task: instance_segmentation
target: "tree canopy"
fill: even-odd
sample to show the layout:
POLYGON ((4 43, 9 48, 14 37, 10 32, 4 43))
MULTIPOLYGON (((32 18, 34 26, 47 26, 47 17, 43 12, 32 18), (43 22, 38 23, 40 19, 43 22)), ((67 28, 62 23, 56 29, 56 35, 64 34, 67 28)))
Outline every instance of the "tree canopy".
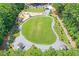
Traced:
MULTIPOLYGON (((1 40, 3 40, 4 36, 5 37, 12 28, 16 23, 16 17, 17 17, 19 12, 24 8, 24 4, 0 4, 0 34, 2 38, 2 39, 0 39, 1 40)), ((3 41, 0 41, 0 45, 2 42, 3 41)))
POLYGON ((60 18, 62 19, 64 24, 66 27, 69 33, 73 39, 74 40, 77 42, 77 46, 79 46, 79 4, 54 4, 53 6, 57 9, 59 16, 62 16, 60 18), (62 12, 59 12, 60 11, 62 12))

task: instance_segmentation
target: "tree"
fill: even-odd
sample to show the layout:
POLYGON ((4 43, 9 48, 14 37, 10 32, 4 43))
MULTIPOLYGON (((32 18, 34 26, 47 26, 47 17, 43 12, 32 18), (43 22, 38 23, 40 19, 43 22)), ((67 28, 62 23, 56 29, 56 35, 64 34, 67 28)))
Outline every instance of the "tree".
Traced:
POLYGON ((33 46, 28 50, 26 51, 24 55, 27 56, 25 55, 31 56, 29 55, 36 56, 41 56, 42 55, 42 51, 36 47, 34 46, 33 46))
POLYGON ((53 56, 57 55, 55 49, 52 49, 51 46, 48 50, 43 53, 44 56, 53 56))
MULTIPOLYGON (((18 15, 19 12, 24 8, 24 4, 0 4, 0 34, 3 41, 4 38, 12 28, 15 24, 16 26, 16 19, 18 15)), ((0 38, 0 40, 1 40, 1 39, 0 38)))
POLYGON ((79 4, 54 4, 54 6, 57 10, 59 14, 60 17, 60 15, 63 16, 59 18, 63 19, 63 22, 69 33, 73 39, 74 40, 77 42, 77 47, 79 44, 79 38, 78 34, 79 30, 79 6, 78 8, 79 4))

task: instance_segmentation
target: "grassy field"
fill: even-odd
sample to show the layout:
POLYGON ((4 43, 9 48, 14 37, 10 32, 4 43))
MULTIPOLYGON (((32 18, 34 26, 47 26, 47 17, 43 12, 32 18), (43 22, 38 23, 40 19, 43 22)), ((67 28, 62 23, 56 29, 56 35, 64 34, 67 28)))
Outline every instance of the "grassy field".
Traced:
POLYGON ((30 7, 32 8, 25 8, 24 11, 31 12, 42 12, 46 9, 42 8, 36 8, 30 7))
POLYGON ((55 42, 56 41, 56 37, 52 30, 51 26, 52 18, 44 16, 37 16, 30 18, 29 22, 28 20, 26 24, 25 22, 22 27, 22 33, 26 39, 27 38, 29 41, 39 44, 51 44, 55 42))

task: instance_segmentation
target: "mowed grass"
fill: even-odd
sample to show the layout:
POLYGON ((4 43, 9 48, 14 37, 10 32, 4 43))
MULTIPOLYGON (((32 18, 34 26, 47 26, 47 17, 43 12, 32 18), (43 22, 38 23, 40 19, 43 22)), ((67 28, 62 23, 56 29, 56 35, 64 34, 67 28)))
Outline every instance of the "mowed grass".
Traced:
POLYGON ((52 18, 51 17, 41 16, 36 16, 31 18, 30 19, 30 20, 23 24, 22 29, 22 33, 24 36, 26 38, 30 41, 34 43, 41 44, 47 44, 45 45, 50 44, 51 44, 55 42, 56 41, 56 37, 54 33, 53 32, 52 28, 51 27, 52 18))
POLYGON ((30 7, 32 8, 25 8, 24 11, 31 12, 42 12, 46 9, 42 8, 36 8, 30 7))

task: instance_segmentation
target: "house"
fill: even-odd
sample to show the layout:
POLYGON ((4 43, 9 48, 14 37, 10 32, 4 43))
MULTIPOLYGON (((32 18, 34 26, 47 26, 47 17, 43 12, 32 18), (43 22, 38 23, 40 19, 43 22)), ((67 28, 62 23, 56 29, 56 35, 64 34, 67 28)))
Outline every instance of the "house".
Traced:
POLYGON ((42 7, 43 8, 48 5, 51 5, 51 3, 26 3, 25 6, 30 7, 28 8, 33 7, 38 8, 42 7))

